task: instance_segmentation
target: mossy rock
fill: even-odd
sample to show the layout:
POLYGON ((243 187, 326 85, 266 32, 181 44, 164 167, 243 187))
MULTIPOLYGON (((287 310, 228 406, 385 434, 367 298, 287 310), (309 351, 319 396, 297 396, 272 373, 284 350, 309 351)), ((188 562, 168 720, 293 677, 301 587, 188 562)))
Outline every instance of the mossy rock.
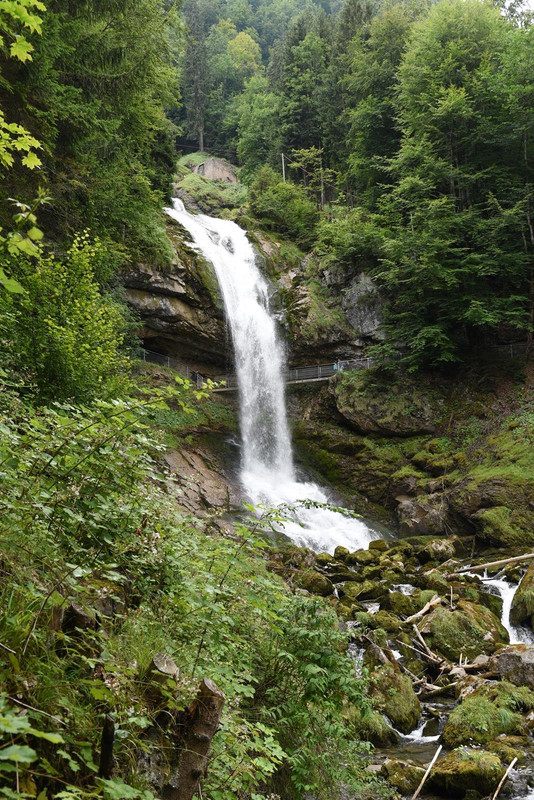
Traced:
POLYGON ((325 576, 313 570, 306 570, 297 574, 295 579, 298 586, 313 594, 324 596, 332 595, 334 592, 334 587, 332 582, 325 576))
POLYGON ((348 564, 358 564, 363 565, 376 564, 379 559, 379 553, 375 551, 361 549, 348 554, 345 559, 348 564))
POLYGON ((401 620, 396 616, 386 611, 382 611, 382 610, 371 616, 371 625, 375 628, 381 628, 389 633, 397 633, 402 626, 401 620))
POLYGON ((517 589, 513 599, 510 614, 510 619, 513 625, 518 625, 526 622, 530 623, 534 612, 534 562, 532 562, 528 568, 517 589))
POLYGON ((465 658, 472 659, 481 654, 490 654, 509 641, 508 633, 500 621, 489 609, 484 606, 460 600, 457 609, 453 611, 444 607, 438 607, 423 621, 421 629, 431 649, 453 662, 458 662, 461 654, 465 658))
POLYGON ((377 550, 383 552, 387 551, 389 548, 389 543, 382 539, 377 539, 373 540, 369 543, 369 550, 377 550))
POLYGON ((422 779, 425 773, 425 769, 417 764, 396 759, 387 759, 382 766, 381 774, 397 789, 403 794, 411 794, 416 790, 422 779))
POLYGON ((399 736, 387 722, 383 715, 373 709, 364 713, 354 708, 351 718, 360 741, 369 742, 377 747, 387 747, 399 741, 399 736))
POLYGON ((325 553, 320 553, 316 555, 316 563, 322 566, 326 566, 330 564, 334 560, 331 554, 324 552, 325 553))
POLYGON ((346 559, 350 552, 348 548, 341 546, 337 546, 334 551, 334 556, 336 560, 340 560, 342 561, 346 560, 346 559))
POLYGON ((384 713, 397 729, 406 734, 413 730, 416 726, 421 714, 421 705, 408 676, 401 673, 391 665, 386 664, 373 671, 370 680, 370 692, 375 701, 377 708, 384 713))
POLYGON ((520 714, 498 704, 483 696, 476 694, 466 698, 462 703, 453 710, 443 731, 443 743, 449 748, 467 744, 487 744, 501 734, 508 734, 521 733, 524 727, 524 721, 520 714))
POLYGON ((346 602, 358 600, 378 600, 384 593, 384 587, 377 581, 364 580, 364 581, 360 583, 352 582, 343 584, 343 601, 346 602))
POLYGON ((399 591, 389 591, 385 597, 384 606, 386 609, 397 615, 410 616, 416 612, 416 605, 411 595, 406 595, 399 591))
POLYGON ((430 787, 446 797, 452 797, 465 798, 468 791, 476 791, 483 795, 487 795, 494 792, 505 772, 505 768, 497 754, 484 750, 475 750, 462 747, 452 751, 443 758, 439 759, 433 768, 428 782, 430 787))

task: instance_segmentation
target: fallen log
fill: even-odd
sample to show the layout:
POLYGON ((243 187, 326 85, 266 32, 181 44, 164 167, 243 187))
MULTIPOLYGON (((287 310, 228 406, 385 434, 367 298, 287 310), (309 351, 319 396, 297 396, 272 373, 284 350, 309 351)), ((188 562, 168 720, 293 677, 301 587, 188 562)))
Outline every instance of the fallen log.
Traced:
POLYGON ((197 697, 190 711, 190 719, 180 744, 180 762, 177 770, 163 789, 161 796, 163 800, 192 800, 199 790, 201 779, 205 776, 211 742, 219 726, 223 707, 226 699, 224 694, 211 679, 205 678, 201 683, 197 697))
POLYGON ((450 689, 456 687, 458 682, 456 681, 441 687, 435 687, 431 689, 429 684, 429 691, 425 691, 425 687, 422 687, 421 691, 418 694, 420 700, 424 702, 435 697, 445 693, 450 689))
POLYGON ((534 559, 534 553, 521 556, 517 556, 473 566, 457 571, 459 572, 451 573, 445 577, 448 579, 456 578, 466 573, 476 571, 483 571, 490 568, 505 566, 509 564, 517 563, 528 560, 534 559))
POLYGON ((437 654, 433 653, 426 643, 421 633, 415 624, 412 627, 417 639, 420 643, 424 649, 428 659, 433 663, 437 665, 445 665, 449 666, 445 659, 441 658, 437 654))

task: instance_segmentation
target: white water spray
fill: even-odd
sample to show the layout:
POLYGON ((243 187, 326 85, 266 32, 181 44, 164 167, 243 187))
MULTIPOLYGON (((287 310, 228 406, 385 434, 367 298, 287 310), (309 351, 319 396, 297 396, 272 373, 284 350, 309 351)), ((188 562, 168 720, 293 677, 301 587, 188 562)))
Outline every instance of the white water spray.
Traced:
MULTIPOLYGON (((284 352, 277 334, 276 321, 269 307, 269 285, 258 269, 253 248, 244 231, 234 222, 188 213, 180 199, 175 199, 167 213, 181 224, 191 235, 195 248, 213 265, 220 287, 233 342, 240 403, 240 420, 243 449, 241 480, 252 503, 269 505, 294 504, 304 500, 327 504, 329 498, 316 484, 298 481, 295 471, 286 410, 283 372, 284 352)), ((294 521, 284 524, 284 531, 296 544, 331 553, 338 544, 353 549, 362 548, 379 535, 363 522, 326 509, 297 507, 294 521)))

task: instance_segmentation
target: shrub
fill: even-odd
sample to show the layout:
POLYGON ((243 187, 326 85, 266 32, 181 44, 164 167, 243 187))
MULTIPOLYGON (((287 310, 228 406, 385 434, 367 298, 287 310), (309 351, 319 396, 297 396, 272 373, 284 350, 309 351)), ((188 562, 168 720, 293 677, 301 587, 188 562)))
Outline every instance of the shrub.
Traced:
POLYGON ((291 238, 302 247, 309 248, 313 244, 315 229, 318 219, 318 212, 315 206, 308 198, 302 188, 288 181, 284 183, 271 167, 264 167, 260 171, 250 190, 250 207, 254 214, 266 227, 291 238))

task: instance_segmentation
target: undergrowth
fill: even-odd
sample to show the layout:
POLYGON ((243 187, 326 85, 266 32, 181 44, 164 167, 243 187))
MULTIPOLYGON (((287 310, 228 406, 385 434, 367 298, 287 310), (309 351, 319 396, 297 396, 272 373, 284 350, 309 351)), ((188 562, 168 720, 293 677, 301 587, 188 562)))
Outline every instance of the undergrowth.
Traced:
POLYGON ((101 797, 111 800, 156 798, 178 759, 180 723, 204 676, 212 679, 227 696, 222 726, 214 738, 209 769, 201 791, 207 800, 258 800, 275 790, 284 798, 303 798, 308 792, 325 799, 337 796, 342 782, 352 792, 387 797, 387 790, 364 772, 366 749, 348 719, 367 714, 366 687, 346 653, 346 635, 339 630, 335 614, 326 602, 290 593, 286 586, 263 566, 261 529, 273 523, 271 511, 224 537, 216 527, 179 512, 174 484, 160 467, 161 442, 154 438, 154 421, 171 413, 187 414, 203 396, 192 397, 187 383, 178 380, 173 388, 148 390, 134 399, 95 402, 85 406, 56 403, 36 409, 3 383, 0 392, 0 452, 1 510, 0 555, 2 619, 0 623, 0 767, 3 797, 74 800, 101 797), (115 767, 112 776, 100 774, 100 735, 107 715, 115 725, 115 767), (161 684, 153 673, 152 658, 162 652, 174 659, 180 675, 161 684))

